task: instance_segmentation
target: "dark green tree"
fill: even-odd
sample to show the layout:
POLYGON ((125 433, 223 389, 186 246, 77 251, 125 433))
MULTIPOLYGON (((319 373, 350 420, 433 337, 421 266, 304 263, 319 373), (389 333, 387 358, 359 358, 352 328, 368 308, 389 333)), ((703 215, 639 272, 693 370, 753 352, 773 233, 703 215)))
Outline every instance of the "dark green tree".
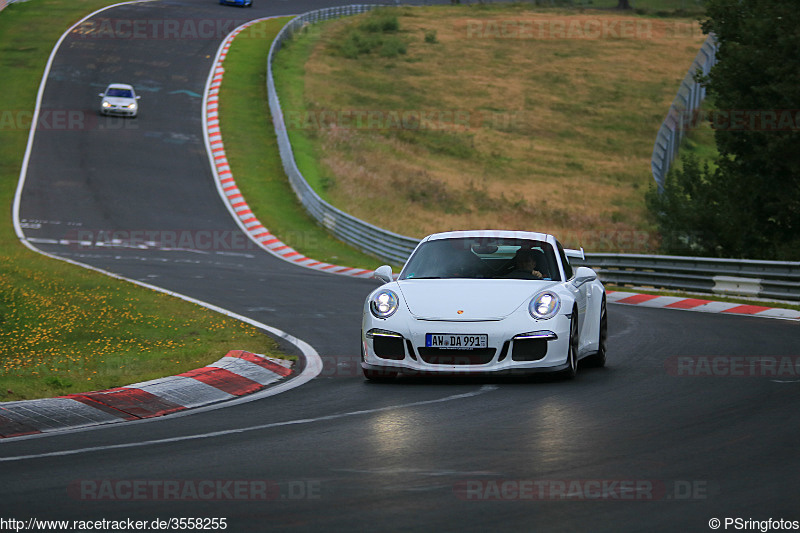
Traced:
POLYGON ((663 195, 651 193, 647 203, 657 215, 665 244, 672 251, 723 256, 797 260, 800 256, 800 29, 800 0, 706 0, 706 20, 701 24, 705 33, 715 33, 719 45, 718 62, 704 81, 716 109, 711 114, 719 156, 713 171, 685 158, 684 171, 668 176, 663 195))

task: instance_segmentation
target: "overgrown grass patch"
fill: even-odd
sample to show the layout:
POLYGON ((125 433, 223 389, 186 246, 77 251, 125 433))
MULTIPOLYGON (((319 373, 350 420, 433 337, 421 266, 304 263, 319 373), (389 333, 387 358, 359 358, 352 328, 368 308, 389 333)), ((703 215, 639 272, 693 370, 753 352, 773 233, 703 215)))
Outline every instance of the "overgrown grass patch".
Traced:
POLYGON ((656 231, 646 212, 644 196, 651 184, 650 159, 657 130, 704 37, 693 19, 642 17, 630 12, 551 9, 534 9, 530 3, 396 8, 399 29, 408 40, 407 54, 389 58, 372 53, 342 58, 338 48, 351 32, 363 27, 375 13, 333 21, 308 29, 277 55, 281 69, 276 73, 281 99, 297 112, 330 117, 293 132, 292 140, 310 157, 299 157, 316 190, 336 206, 374 224, 402 234, 420 237, 430 232, 479 227, 537 230, 572 236, 567 244, 598 251, 612 239, 595 242, 574 236, 656 231), (586 28, 607 28, 597 37, 586 28), (567 28, 579 28, 583 33, 567 35, 567 28), (424 37, 435 30, 436 45, 424 37))
POLYGON ((351 27, 345 36, 335 48, 336 52, 343 57, 351 59, 357 59, 359 55, 375 53, 382 57, 391 58, 406 53, 407 45, 404 38, 398 34, 400 27, 396 9, 390 8, 378 8, 371 13, 369 17, 364 18, 361 23, 356 26, 351 27))

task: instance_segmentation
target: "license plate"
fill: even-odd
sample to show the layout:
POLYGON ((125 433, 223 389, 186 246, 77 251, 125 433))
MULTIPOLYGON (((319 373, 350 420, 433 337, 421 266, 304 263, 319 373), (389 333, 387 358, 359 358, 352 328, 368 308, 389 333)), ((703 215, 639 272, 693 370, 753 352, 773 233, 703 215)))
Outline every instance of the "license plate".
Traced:
POLYGON ((450 334, 428 333, 426 336, 426 347, 440 348, 445 349, 469 349, 486 348, 488 343, 488 335, 484 334, 450 334))

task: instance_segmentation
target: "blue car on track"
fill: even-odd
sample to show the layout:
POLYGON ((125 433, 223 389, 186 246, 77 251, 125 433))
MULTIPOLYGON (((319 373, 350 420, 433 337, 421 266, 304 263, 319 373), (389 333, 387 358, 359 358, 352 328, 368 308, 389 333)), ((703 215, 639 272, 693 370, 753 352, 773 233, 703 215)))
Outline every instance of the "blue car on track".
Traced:
POLYGON ((220 5, 231 5, 243 7, 252 7, 252 0, 220 0, 220 5))

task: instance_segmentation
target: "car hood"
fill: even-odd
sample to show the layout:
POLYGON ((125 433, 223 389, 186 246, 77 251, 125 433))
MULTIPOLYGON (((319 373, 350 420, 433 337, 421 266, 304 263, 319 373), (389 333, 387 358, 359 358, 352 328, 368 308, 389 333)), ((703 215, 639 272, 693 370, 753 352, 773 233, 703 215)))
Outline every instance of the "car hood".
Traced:
POLYGON ((132 98, 122 97, 104 97, 104 101, 116 106, 123 105, 129 105, 136 102, 136 100, 132 98))
POLYGON ((399 281, 397 285, 410 312, 415 318, 430 320, 472 321, 483 320, 499 320, 511 314, 538 292, 556 284, 558 282, 531 280, 483 280, 461 279, 426 280, 419 279, 399 281))

